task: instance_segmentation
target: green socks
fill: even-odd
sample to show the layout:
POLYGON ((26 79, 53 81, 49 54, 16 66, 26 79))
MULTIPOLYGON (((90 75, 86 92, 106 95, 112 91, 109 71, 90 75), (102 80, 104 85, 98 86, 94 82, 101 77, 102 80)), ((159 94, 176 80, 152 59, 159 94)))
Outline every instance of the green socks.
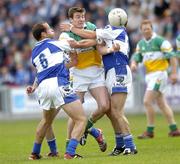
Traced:
POLYGON ((66 139, 66 145, 65 145, 66 147, 66 149, 69 143, 70 139, 66 139))
POLYGON ((173 124, 169 125, 170 132, 171 131, 173 131, 177 130, 177 125, 176 124, 173 124))
POLYGON ((154 126, 147 126, 147 132, 152 133, 154 132, 154 126))
POLYGON ((89 131, 87 130, 89 129, 93 126, 93 122, 91 118, 89 118, 86 126, 85 132, 89 131))
MULTIPOLYGON (((176 124, 173 124, 169 125, 170 132, 171 131, 176 131, 177 129, 177 125, 176 124)), ((147 132, 152 133, 154 132, 154 126, 147 126, 147 132)))

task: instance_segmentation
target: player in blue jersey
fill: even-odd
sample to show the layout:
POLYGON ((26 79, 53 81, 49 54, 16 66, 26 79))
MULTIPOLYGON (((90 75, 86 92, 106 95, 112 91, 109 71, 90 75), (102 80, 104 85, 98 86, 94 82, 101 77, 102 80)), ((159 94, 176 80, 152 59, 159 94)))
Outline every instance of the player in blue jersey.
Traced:
MULTIPOLYGON (((126 101, 127 95, 130 91, 132 83, 132 77, 130 69, 128 65, 129 63, 129 56, 128 58, 129 47, 128 38, 125 27, 127 23, 127 21, 122 24, 121 15, 119 15, 115 23, 119 22, 118 26, 112 24, 107 26, 103 29, 97 29, 96 32, 87 30, 82 30, 74 27, 67 24, 61 24, 60 27, 62 31, 67 31, 69 30, 84 38, 92 38, 90 39, 96 38, 101 41, 106 43, 107 47, 100 47, 99 50, 100 54, 104 54, 102 57, 103 62, 106 75, 106 85, 108 89, 110 97, 111 105, 111 110, 107 114, 107 115, 111 121, 115 134, 116 145, 114 149, 110 155, 115 156, 121 153, 125 155, 130 154, 136 154, 137 152, 135 144, 134 144, 132 135, 131 135, 128 122, 124 114, 124 106, 126 101), (121 49, 117 52, 110 52, 114 44, 119 44, 121 49)), ((126 14, 124 10, 120 9, 113 9, 110 13, 113 15, 124 13, 126 14)), ((84 39, 84 43, 79 42, 77 43, 73 43, 73 47, 79 47, 86 43, 84 39)), ((88 41, 90 45, 90 40, 88 40, 88 41)), ((110 24, 112 22, 109 20, 110 24)))
POLYGON ((45 23, 38 23, 33 26, 32 31, 34 38, 38 41, 35 46, 32 52, 32 62, 37 71, 37 82, 38 84, 37 93, 39 105, 43 112, 43 115, 41 120, 37 127, 36 132, 35 140, 32 153, 29 157, 30 161, 31 160, 41 159, 40 151, 42 142, 45 136, 47 131, 51 126, 58 109, 62 107, 67 114, 72 118, 75 123, 72 133, 72 137, 66 149, 66 152, 64 156, 65 159, 79 158, 82 156, 77 155, 75 152, 80 139, 85 129, 86 119, 82 105, 80 101, 69 85, 69 72, 65 65, 65 58, 64 51, 70 51, 71 49, 68 42, 63 41, 57 41, 52 39, 54 36, 54 31, 50 28, 48 24, 44 22, 45 23))

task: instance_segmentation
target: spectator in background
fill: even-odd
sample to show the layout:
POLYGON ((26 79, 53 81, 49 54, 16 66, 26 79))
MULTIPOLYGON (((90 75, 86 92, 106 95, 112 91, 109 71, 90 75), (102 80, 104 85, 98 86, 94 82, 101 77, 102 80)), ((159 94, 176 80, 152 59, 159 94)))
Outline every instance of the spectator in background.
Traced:
POLYGON ((15 85, 15 80, 12 75, 11 75, 8 67, 6 66, 2 66, 0 70, 0 85, 15 85))
POLYGON ((140 2, 138 1, 132 1, 130 4, 128 14, 128 19, 127 30, 131 37, 130 38, 130 54, 132 54, 132 52, 133 52, 135 48, 135 44, 133 43, 137 43, 140 38, 139 27, 139 22, 141 22, 143 18, 141 12, 140 8, 141 6, 140 2), (137 21, 134 21, 135 20, 137 21))
POLYGON ((21 63, 17 63, 16 65, 15 80, 16 84, 19 86, 25 86, 30 80, 30 74, 29 73, 21 63))
POLYGON ((5 47, 2 43, 2 40, 0 38, 0 67, 4 65, 3 64, 6 59, 6 51, 5 47))
MULTIPOLYGON (((116 6, 120 6, 125 9, 129 9, 129 17, 134 16, 130 13, 136 13, 133 15, 136 15, 135 19, 144 18, 149 18, 153 20, 153 24, 157 27, 154 29, 158 34, 163 35, 165 34, 165 37, 170 37, 174 47, 175 45, 175 39, 177 36, 179 30, 180 10, 180 0, 173 0, 169 1, 165 0, 157 0, 159 1, 151 0, 120 0, 95 0, 91 1, 85 0, 78 1, 78 0, 25 0, 0 0, 0 36, 3 49, 0 53, 3 51, 3 59, 5 55, 6 60, 1 60, 1 64, 4 65, 7 63, 7 59, 10 58, 13 60, 12 54, 8 52, 11 45, 16 45, 17 49, 21 54, 25 45, 30 44, 31 46, 35 44, 30 34, 30 30, 32 25, 43 20, 49 22, 51 26, 55 27, 55 31, 59 22, 66 21, 68 20, 66 14, 68 9, 73 6, 78 6, 83 7, 87 9, 86 20, 97 24, 98 28, 104 27, 107 23, 106 16, 111 8, 116 6), (167 18, 166 12, 168 9, 170 14, 167 18), (141 6, 140 10, 136 9, 141 6)), ((140 21, 133 21, 134 22, 131 27, 131 21, 129 21, 128 30, 129 37, 131 45, 131 53, 132 53, 137 42, 140 38, 140 34, 137 28, 137 25, 140 25, 140 21)), ((7 66, 10 67, 9 71, 12 71, 13 66, 15 72, 15 61, 12 65, 7 66)))

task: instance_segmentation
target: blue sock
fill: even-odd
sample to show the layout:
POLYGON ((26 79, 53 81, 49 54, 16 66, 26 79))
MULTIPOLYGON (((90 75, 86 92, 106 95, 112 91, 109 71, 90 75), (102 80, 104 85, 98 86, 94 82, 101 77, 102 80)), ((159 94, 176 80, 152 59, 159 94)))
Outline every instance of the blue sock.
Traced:
POLYGON ((89 132, 94 138, 98 138, 99 136, 99 130, 95 128, 91 128, 89 131, 89 132))
POLYGON ((55 138, 46 142, 48 143, 51 153, 56 154, 57 153, 56 140, 55 138))
POLYGON ((66 149, 66 153, 67 153, 73 156, 74 154, 75 156, 75 153, 77 146, 79 142, 75 139, 71 138, 73 139, 70 139, 69 143, 66 149))
POLYGON ((133 138, 131 134, 130 134, 128 135, 127 135, 123 137, 125 146, 126 148, 130 148, 132 150, 136 149, 135 148, 135 146, 133 142, 133 138))
POLYGON ((116 148, 119 149, 123 147, 124 146, 124 142, 123 135, 122 133, 116 133, 115 136, 116 144, 116 148))
POLYGON ((40 153, 41 148, 41 144, 35 143, 34 144, 32 153, 35 153, 39 155, 40 153))

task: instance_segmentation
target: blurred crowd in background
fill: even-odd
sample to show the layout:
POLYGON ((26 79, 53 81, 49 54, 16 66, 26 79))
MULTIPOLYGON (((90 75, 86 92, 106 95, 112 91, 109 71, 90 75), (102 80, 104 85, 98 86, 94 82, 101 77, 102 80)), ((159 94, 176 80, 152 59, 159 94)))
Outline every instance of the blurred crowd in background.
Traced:
POLYGON ((168 39, 172 44, 175 49, 175 39, 180 32, 180 0, 103 0, 34 0, 0 0, 0 85, 21 86, 32 84, 36 73, 31 64, 31 51, 36 41, 32 38, 31 31, 32 25, 40 21, 46 21, 55 29, 57 38, 60 33, 58 26, 60 22, 67 22, 67 12, 70 7, 75 6, 84 7, 86 10, 86 20, 94 23, 99 28, 104 27, 107 23, 107 13, 113 8, 120 7, 126 10, 129 18, 128 21, 127 29, 130 39, 130 57, 134 51, 135 46, 141 37, 141 34, 139 28, 140 24, 143 19, 147 18, 153 21, 153 25, 154 31, 168 39))

